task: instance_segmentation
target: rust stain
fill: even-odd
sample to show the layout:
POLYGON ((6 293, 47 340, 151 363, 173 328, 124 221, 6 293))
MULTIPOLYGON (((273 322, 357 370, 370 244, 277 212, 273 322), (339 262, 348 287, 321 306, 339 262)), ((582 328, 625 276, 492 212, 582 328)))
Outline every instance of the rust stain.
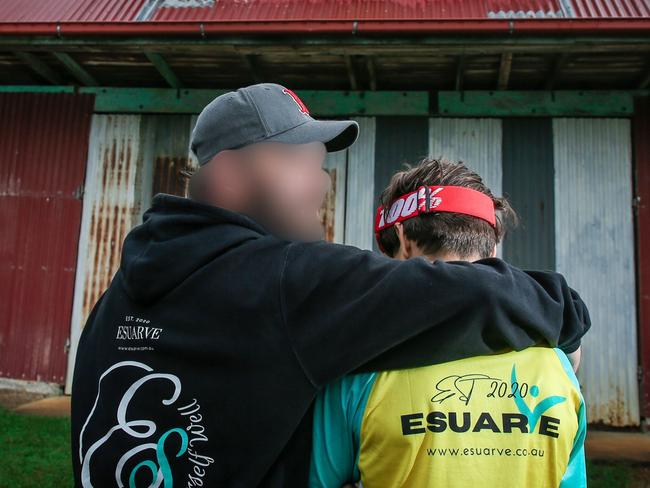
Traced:
POLYGON ((153 194, 162 193, 166 193, 183 197, 187 196, 189 181, 183 172, 191 171, 192 167, 188 157, 156 157, 154 164, 153 194))
POLYGON ((320 214, 322 223, 324 230, 325 240, 329 242, 334 242, 335 216, 336 188, 336 168, 326 169, 325 170, 329 175, 331 180, 331 184, 323 203, 320 214))
MULTIPOLYGON (((92 254, 91 267, 86 275, 83 302, 83 316, 85 321, 97 301, 109 284, 119 265, 122 243, 131 227, 131 215, 132 199, 126 197, 133 183, 132 178, 133 169, 131 165, 137 163, 131 159, 138 152, 133 150, 132 145, 139 143, 127 134, 122 137, 107 138, 108 147, 102 152, 100 187, 96 189, 101 197, 96 201, 92 214, 88 244, 92 254)), ((109 116, 107 122, 111 130, 120 131, 118 118, 109 116)))

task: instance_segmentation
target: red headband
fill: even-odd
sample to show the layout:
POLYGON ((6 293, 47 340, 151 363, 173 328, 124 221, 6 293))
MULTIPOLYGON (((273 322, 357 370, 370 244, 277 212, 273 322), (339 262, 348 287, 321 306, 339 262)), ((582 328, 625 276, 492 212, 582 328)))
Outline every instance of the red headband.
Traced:
POLYGON ((395 200, 387 214, 382 206, 378 207, 375 222, 375 233, 378 244, 380 231, 390 227, 396 223, 409 219, 423 213, 440 212, 450 212, 468 215, 484 220, 494 227, 496 226, 496 219, 493 201, 489 196, 481 192, 466 187, 450 186, 421 186, 418 190, 404 195, 395 200))

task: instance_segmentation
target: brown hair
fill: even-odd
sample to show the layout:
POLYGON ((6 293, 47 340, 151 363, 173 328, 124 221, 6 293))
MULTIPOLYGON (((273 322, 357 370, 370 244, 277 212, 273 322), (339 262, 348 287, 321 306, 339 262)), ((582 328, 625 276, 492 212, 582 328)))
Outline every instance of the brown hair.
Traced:
MULTIPOLYGON (((402 195, 415 191, 422 185, 435 186, 460 186, 479 191, 489 196, 493 201, 496 213, 496 227, 481 219, 463 214, 444 212, 435 212, 416 216, 402 222, 405 236, 416 243, 425 254, 434 254, 442 251, 455 254, 464 260, 477 253, 482 258, 490 257, 494 246, 503 238, 508 224, 516 225, 517 221, 516 213, 505 198, 494 196, 478 174, 470 169, 461 162, 454 163, 443 159, 424 159, 417 165, 396 173, 380 197, 380 204, 387 209, 402 195)), ((381 231, 379 235, 380 245, 387 255, 393 257, 399 248, 399 240, 394 226, 381 231)))

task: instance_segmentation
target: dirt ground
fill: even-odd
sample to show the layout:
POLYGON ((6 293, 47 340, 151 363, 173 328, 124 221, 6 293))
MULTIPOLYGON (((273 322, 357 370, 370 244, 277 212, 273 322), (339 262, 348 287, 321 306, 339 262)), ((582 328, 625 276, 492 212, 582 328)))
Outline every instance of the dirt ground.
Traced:
POLYGON ((0 388, 0 406, 10 410, 12 410, 21 405, 46 398, 50 395, 46 394, 36 393, 13 389, 6 389, 0 388))

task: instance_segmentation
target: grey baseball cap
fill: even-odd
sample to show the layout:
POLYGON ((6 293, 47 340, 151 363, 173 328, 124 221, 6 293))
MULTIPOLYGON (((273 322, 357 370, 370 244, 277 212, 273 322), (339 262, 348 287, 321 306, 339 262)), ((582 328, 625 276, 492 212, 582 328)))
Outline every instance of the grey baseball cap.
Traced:
POLYGON ((240 148, 257 142, 270 141, 294 144, 301 144, 319 141, 324 143, 328 152, 343 150, 353 144, 358 137, 359 129, 356 121, 316 120, 312 118, 306 106, 294 92, 278 84, 263 83, 242 88, 219 96, 207 105, 199 115, 191 136, 190 148, 196 156, 200 165, 207 163, 221 150, 240 148))

